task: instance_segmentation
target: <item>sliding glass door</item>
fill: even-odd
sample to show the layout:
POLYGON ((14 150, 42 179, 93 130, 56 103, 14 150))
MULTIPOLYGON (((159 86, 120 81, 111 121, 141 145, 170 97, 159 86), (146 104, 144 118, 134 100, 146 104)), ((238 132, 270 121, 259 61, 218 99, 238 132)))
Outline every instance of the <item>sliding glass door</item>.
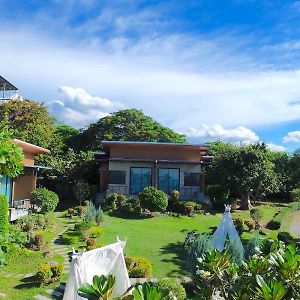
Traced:
POLYGON ((151 185, 152 179, 152 172, 151 168, 141 167, 131 167, 130 172, 130 193, 133 194, 137 194, 143 191, 144 188, 151 185))
POLYGON ((176 168, 159 168, 158 171, 158 188, 168 194, 175 190, 179 190, 180 171, 176 168))

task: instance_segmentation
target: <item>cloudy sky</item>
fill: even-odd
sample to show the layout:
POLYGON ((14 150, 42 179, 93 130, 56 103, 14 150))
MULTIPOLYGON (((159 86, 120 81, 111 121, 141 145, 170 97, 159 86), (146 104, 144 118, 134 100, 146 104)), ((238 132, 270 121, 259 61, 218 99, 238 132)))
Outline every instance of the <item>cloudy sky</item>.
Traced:
POLYGON ((187 135, 192 142, 204 142, 210 140, 221 139, 235 143, 246 142, 266 141, 272 149, 292 151, 300 146, 300 1, 278 0, 209 0, 166 1, 62 0, 42 1, 36 0, 0 0, 0 74, 19 87, 19 95, 46 103, 53 114, 62 122, 80 128, 110 113, 123 108, 139 108, 165 125, 187 135))

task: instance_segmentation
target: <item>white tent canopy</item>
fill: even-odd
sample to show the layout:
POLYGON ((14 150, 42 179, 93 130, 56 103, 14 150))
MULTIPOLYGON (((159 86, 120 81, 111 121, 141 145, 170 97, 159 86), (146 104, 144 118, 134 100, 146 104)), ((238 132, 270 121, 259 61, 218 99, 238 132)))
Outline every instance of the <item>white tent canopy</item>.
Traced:
POLYGON ((220 224, 217 229, 214 233, 212 239, 212 243, 214 248, 220 251, 224 251, 225 243, 228 236, 229 240, 229 241, 231 245, 233 245, 239 249, 240 253, 244 253, 244 249, 241 240, 233 222, 230 210, 231 210, 231 206, 229 205, 225 205, 225 212, 220 224))
POLYGON ((116 279, 116 283, 113 295, 113 297, 117 297, 125 293, 130 286, 130 282, 125 262, 123 251, 125 244, 121 241, 118 240, 116 243, 90 251, 73 255, 71 265, 69 276, 66 286, 63 300, 83 300, 85 299, 77 295, 77 290, 85 283, 92 284, 93 275, 113 275, 116 279))

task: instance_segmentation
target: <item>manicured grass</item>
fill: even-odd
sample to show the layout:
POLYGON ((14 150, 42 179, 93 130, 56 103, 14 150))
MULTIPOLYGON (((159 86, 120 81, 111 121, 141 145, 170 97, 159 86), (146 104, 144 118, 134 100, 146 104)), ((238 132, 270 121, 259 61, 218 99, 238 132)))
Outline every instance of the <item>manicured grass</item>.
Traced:
POLYGON ((118 237, 123 240, 127 239, 126 250, 125 250, 128 255, 142 256, 147 258, 152 262, 154 276, 159 278, 166 277, 175 277, 188 275, 184 258, 185 254, 181 245, 185 238, 187 232, 194 230, 201 232, 211 232, 214 226, 218 225, 221 215, 199 215, 192 218, 186 217, 176 217, 164 216, 147 219, 126 219, 111 217, 106 215, 104 221, 104 227, 106 231, 101 241, 107 244, 115 242, 118 237))

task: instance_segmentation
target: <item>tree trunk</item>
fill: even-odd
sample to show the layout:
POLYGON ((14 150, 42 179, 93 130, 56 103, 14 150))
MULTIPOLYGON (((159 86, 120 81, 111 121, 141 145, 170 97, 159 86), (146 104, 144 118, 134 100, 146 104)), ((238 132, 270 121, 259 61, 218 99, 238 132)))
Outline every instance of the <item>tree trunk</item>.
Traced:
POLYGON ((247 209, 251 210, 251 206, 253 208, 251 204, 250 197, 251 192, 250 194, 250 192, 247 192, 242 194, 241 195, 242 200, 241 205, 241 209, 247 210, 245 209, 247 209))

